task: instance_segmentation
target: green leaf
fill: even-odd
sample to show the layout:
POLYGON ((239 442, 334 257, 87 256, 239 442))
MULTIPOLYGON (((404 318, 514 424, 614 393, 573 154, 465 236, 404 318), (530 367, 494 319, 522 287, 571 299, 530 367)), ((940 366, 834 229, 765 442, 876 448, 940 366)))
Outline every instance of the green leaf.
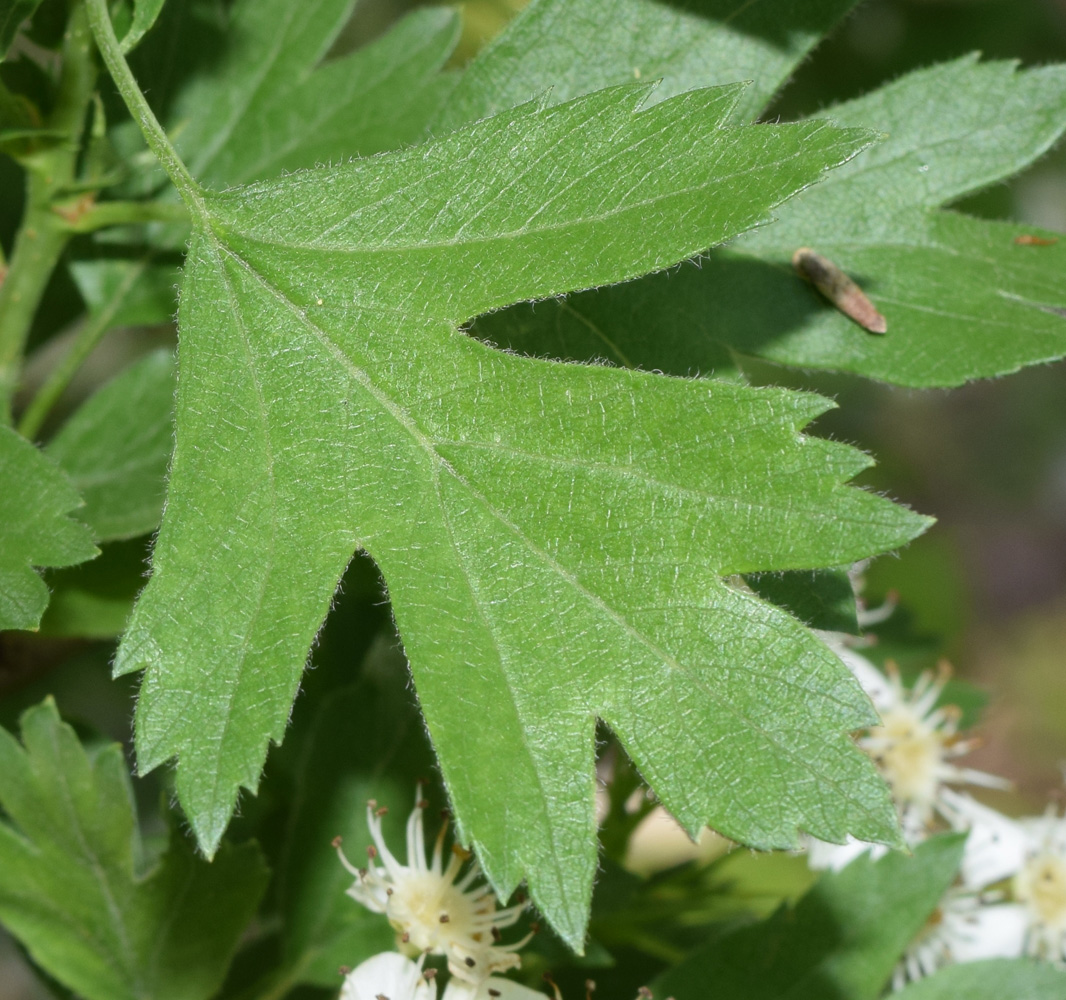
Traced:
POLYGON ((746 579, 748 584, 758 596, 788 611, 810 627, 822 630, 855 634, 859 632, 854 588, 846 569, 750 575, 746 579))
POLYGON ((81 515, 101 541, 129 539, 152 531, 158 526, 163 504, 165 474, 173 443, 172 420, 174 380, 173 358, 169 351, 159 350, 136 362, 98 391, 74 413, 44 450, 64 469, 84 499, 85 508, 81 515))
POLYGON ((67 515, 82 505, 81 497, 60 468, 33 445, 9 428, 0 426, 0 483, 6 484, 0 491, 0 629, 36 629, 48 602, 48 589, 33 568, 67 566, 90 559, 98 554, 89 528, 67 515))
POLYGON ((170 117, 180 153, 199 180, 224 186, 279 176, 282 172, 369 155, 423 138, 427 123, 454 84, 450 73, 440 72, 458 37, 459 24, 456 12, 440 6, 413 12, 380 39, 340 59, 322 61, 353 8, 355 0, 242 0, 235 8, 229 25, 226 55, 211 71, 195 78, 181 94, 170 117))
POLYGON ((1066 990, 1066 972, 1052 965, 1028 960, 1012 960, 1000 959, 949 966, 930 978, 922 980, 893 995, 900 1000, 1006 1000, 1061 1000, 1066 990))
MULTIPOLYGON (((904 949, 915 938, 955 877, 966 838, 954 835, 935 838, 918 846, 911 857, 894 852, 873 863, 866 854, 838 873, 825 874, 794 907, 783 907, 767 920, 717 937, 661 977, 652 990, 656 996, 673 996, 680 1000, 704 1000, 712 983, 716 995, 754 1000, 875 1000, 883 989, 904 949)), ((970 996, 960 991, 955 997, 970 996)))
POLYGON ((726 348, 789 365, 846 371, 910 386, 949 386, 1061 357, 1066 351, 1066 240, 1051 246, 1017 245, 1018 235, 1058 236, 1014 224, 973 219, 935 208, 1016 173, 1046 151, 1066 129, 1066 66, 1019 71, 1010 63, 980 63, 969 57, 911 74, 861 99, 825 111, 836 123, 885 129, 889 137, 834 173, 825 183, 783 206, 774 225, 747 235, 704 261, 620 287, 572 296, 564 302, 514 310, 479 323, 476 334, 525 352, 583 359, 599 356, 680 374, 721 369, 726 348), (812 246, 856 278, 889 322, 886 336, 871 336, 824 301, 789 265, 798 247, 812 246))
POLYGON ((132 20, 129 28, 122 40, 122 51, 127 53, 134 49, 155 23, 163 7, 165 0, 133 0, 133 11, 132 20))
POLYGON ((254 913, 266 882, 266 872, 256 846, 224 847, 212 865, 196 858, 181 836, 173 834, 166 854, 146 873, 135 869, 141 849, 122 747, 114 744, 89 755, 49 699, 22 715, 22 745, 0 728, 0 799, 7 821, 0 824, 0 919, 45 971, 88 1000, 205 1000, 217 991, 239 936, 254 913))
POLYGON ((0 61, 5 57, 22 23, 31 16, 39 5, 42 0, 0 0, 0 61))
POLYGON ((596 862, 593 786, 594 721, 598 714, 615 730, 663 801, 691 831, 710 821, 731 837, 766 846, 794 844, 800 827, 825 836, 895 841, 895 815, 880 778, 844 734, 871 721, 870 704, 835 656, 789 616, 722 582, 729 574, 837 565, 896 546, 923 530, 926 521, 876 496, 840 485, 870 462, 854 449, 801 436, 798 429, 830 404, 818 397, 530 360, 496 352, 459 332, 464 319, 507 303, 615 280, 668 265, 755 224, 779 201, 864 145, 868 134, 821 125, 724 127, 738 88, 691 92, 635 114, 645 89, 622 87, 541 112, 525 107, 413 149, 221 194, 190 194, 198 217, 183 284, 176 451, 152 579, 136 608, 115 665, 118 673, 146 670, 137 715, 138 761, 143 770, 178 756, 177 792, 197 836, 211 852, 229 819, 239 787, 255 788, 269 739, 281 740, 305 658, 351 552, 362 546, 381 566, 463 838, 504 896, 526 875, 537 904, 571 944, 580 946, 596 862))
POLYGON ((661 82, 651 100, 664 100, 685 91, 716 84, 750 82, 730 117, 737 122, 753 119, 809 51, 846 12, 855 6, 856 0, 692 0, 669 4, 636 0, 532 0, 495 41, 485 48, 468 68, 436 124, 453 127, 539 98, 560 103, 590 92, 638 80, 661 82))

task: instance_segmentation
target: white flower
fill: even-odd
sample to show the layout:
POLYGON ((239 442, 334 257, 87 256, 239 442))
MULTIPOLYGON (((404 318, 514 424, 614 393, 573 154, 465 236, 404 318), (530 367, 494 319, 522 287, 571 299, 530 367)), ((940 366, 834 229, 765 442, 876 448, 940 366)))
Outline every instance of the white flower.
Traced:
POLYGON ((344 867, 356 877, 347 894, 374 912, 386 914, 397 933, 400 945, 411 952, 445 955, 454 978, 478 987, 489 975, 521 966, 517 952, 531 937, 509 945, 498 944, 500 929, 514 925, 524 908, 524 904, 498 910, 496 898, 490 887, 479 882, 480 868, 467 852, 454 845, 446 868, 443 864, 443 846, 448 822, 444 822, 435 843, 431 862, 427 865, 423 815, 426 804, 417 791, 415 807, 407 822, 407 865, 401 864, 390 851, 382 835, 381 816, 387 812, 372 801, 367 806, 367 821, 374 845, 368 848, 368 865, 364 869, 353 866, 341 851, 339 839, 334 841, 344 867), (460 874, 467 860, 471 863, 460 879, 460 874))
MULTIPOLYGON (((945 797, 950 785, 967 784, 988 787, 1010 787, 1006 780, 953 762, 974 748, 975 741, 961 739, 958 732, 959 710, 953 706, 936 707, 951 671, 944 661, 936 674, 924 672, 909 691, 903 684, 897 668, 890 661, 885 674, 837 637, 825 634, 824 639, 856 677, 881 715, 881 725, 871 728, 856 740, 859 746, 869 754, 888 783, 899 811, 905 841, 913 846, 933 832, 937 815, 946 818, 945 797)), ((870 847, 851 838, 847 844, 840 846, 811 841, 808 860, 812 868, 841 868, 870 847)))
POLYGON ((417 963, 396 952, 379 953, 363 962, 345 978, 339 1000, 436 1000, 437 996, 436 986, 422 974, 422 960, 417 963))
POLYGON ((997 920, 1000 953, 1025 954, 1063 964, 1066 960, 1066 819, 1050 811, 1042 817, 1010 819, 962 794, 952 793, 946 800, 955 828, 970 830, 961 872, 963 884, 972 889, 980 888, 1010 879, 1010 901, 987 906, 988 920, 997 920))
POLYGON ((1023 954, 1025 928, 1011 906, 994 904, 997 898, 970 892, 960 887, 952 887, 917 938, 907 949, 893 976, 893 987, 900 990, 906 983, 931 975, 945 965, 997 958, 1016 958, 1023 954))

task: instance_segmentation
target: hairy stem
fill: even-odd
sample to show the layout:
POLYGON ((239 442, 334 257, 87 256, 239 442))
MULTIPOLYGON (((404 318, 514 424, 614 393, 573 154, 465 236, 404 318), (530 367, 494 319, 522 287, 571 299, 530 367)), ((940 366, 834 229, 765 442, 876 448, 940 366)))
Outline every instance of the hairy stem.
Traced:
POLYGON ((115 84, 134 119, 138 124, 148 145, 166 171, 191 213, 206 220, 201 190, 180 158, 147 102, 129 67, 113 28, 107 9, 106 0, 86 0, 86 7, 96 43, 115 84))

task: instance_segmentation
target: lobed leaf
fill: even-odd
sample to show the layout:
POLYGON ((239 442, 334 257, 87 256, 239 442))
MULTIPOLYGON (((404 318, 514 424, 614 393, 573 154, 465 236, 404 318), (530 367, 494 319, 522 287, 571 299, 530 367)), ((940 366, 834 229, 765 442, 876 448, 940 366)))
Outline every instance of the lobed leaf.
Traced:
POLYGON ((709 821, 729 836, 760 846, 793 846, 800 828, 830 839, 896 840, 895 814, 882 782, 845 734, 872 721, 870 704, 841 663, 792 617, 723 582, 730 574, 836 565, 895 547, 925 528, 924 519, 842 483, 869 463, 851 448, 803 437, 798 429, 830 404, 818 397, 523 359, 494 351, 458 331, 468 317, 511 302, 621 279, 670 264, 762 221, 772 206, 866 144, 867 133, 819 125, 726 127, 738 88, 690 92, 634 114, 647 89, 622 87, 547 110, 519 109, 413 149, 220 194, 190 194, 198 220, 183 281, 177 450, 152 575, 118 653, 116 672, 145 671, 136 724, 139 767, 149 769, 176 755, 178 796, 204 849, 217 846, 241 785, 254 790, 269 740, 280 741, 308 649, 353 550, 363 547, 381 566, 461 832, 503 896, 527 876, 534 900, 572 945, 581 944, 596 861, 592 766, 595 717, 613 727, 664 803, 692 831, 709 821))
POLYGON ((614 362, 684 373, 730 371, 729 350, 785 364, 845 371, 910 386, 948 386, 1005 373, 1066 355, 1066 238, 1015 224, 972 219, 937 207, 1016 173, 1046 151, 1066 130, 1066 66, 1020 71, 1011 63, 983 63, 969 57, 913 73, 864 98, 828 109, 825 114, 839 124, 886 129, 886 140, 862 153, 820 185, 781 207, 775 225, 745 236, 701 262, 622 286, 583 293, 555 303, 519 308, 479 321, 476 334, 525 352, 572 358, 605 357, 614 362), (800 245, 813 247, 859 281, 888 322, 887 336, 870 335, 823 300, 815 290, 794 273, 789 260, 800 245), (1017 238, 1036 234, 1056 245, 1020 245, 1017 238))
MULTIPOLYGON (((905 948, 914 940, 955 878, 961 858, 965 836, 951 835, 934 838, 916 847, 912 856, 892 852, 874 863, 864 854, 838 873, 825 873, 794 907, 783 907, 765 921, 718 936, 666 973, 655 983, 654 995, 672 995, 679 1000, 703 1000, 711 983, 717 995, 757 1000, 822 1000, 829 997, 851 1000, 875 1000, 882 992, 905 948)), ((952 996, 970 996, 965 991, 952 996)))
POLYGON ((136 871, 141 849, 122 747, 113 744, 90 755, 60 718, 50 699, 22 715, 22 744, 0 728, 0 802, 6 817, 0 824, 0 919, 45 971, 88 1000, 205 1000, 217 992, 240 934, 254 913, 268 876, 256 846, 222 849, 212 865, 196 858, 180 836, 173 836, 166 854, 147 872, 136 871))
POLYGON ((9 428, 0 426, 0 482, 7 484, 0 491, 0 629, 36 629, 48 602, 48 589, 33 568, 67 566, 91 559, 99 553, 88 527, 68 515, 82 505, 82 499, 63 471, 37 448, 9 428))

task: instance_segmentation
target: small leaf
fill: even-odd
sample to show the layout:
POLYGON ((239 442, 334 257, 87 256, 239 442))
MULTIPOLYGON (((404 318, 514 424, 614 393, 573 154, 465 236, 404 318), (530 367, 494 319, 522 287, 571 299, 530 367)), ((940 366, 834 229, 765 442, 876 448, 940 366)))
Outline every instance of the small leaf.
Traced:
MULTIPOLYGON (((880 995, 900 955, 919 932, 956 876, 966 838, 954 835, 935 838, 918 846, 911 857, 894 852, 873 863, 865 854, 838 873, 825 874, 794 907, 785 907, 763 922, 718 936, 661 977, 652 990, 656 996, 673 996, 680 1000, 704 1000, 712 983, 715 995, 756 1000, 821 1000, 831 997, 852 1000, 873 1000, 880 995)), ((970 998, 964 991, 953 996, 970 998)))
POLYGON ((137 606, 115 663, 119 674, 145 669, 137 719, 138 761, 143 770, 178 756, 177 793, 205 850, 213 850, 232 813, 239 786, 255 789, 268 743, 281 740, 306 656, 351 553, 362 546, 381 566, 461 831, 504 896, 527 874, 535 901, 572 945, 581 946, 596 862, 592 759, 595 716, 612 726, 664 802, 691 831, 708 821, 735 838, 762 845, 793 845, 798 831, 895 841, 897 823, 883 783, 845 734, 871 721, 869 702, 836 657, 789 616, 722 582, 734 573, 833 566, 900 545, 928 522, 873 495, 841 485, 869 462, 853 449, 800 436, 799 429, 829 404, 818 397, 523 359, 493 351, 458 330, 468 317, 513 301, 608 282, 674 263, 763 220, 773 205, 864 145, 868 134, 822 126, 723 126, 739 91, 694 91, 635 114, 644 88, 618 88, 539 112, 525 107, 406 151, 219 194, 192 195, 198 221, 183 282, 176 448, 166 513, 154 554, 153 578, 137 606))
POLYGON ((157 351, 132 365, 97 392, 74 413, 44 451, 64 469, 84 499, 85 509, 80 514, 101 541, 128 539, 153 531, 158 526, 163 504, 165 474, 173 443, 172 420, 174 381, 173 357, 169 351, 157 351))
POLYGON ((1021 959, 1015 960, 998 959, 952 966, 943 969, 930 978, 922 980, 893 995, 900 1000, 1005 1000, 1060 1000, 1066 993, 1066 972, 1052 964, 1021 959))
POLYGON ((173 833, 167 853, 145 874, 134 869, 141 849, 122 747, 113 744, 89 756, 49 700, 22 715, 23 746, 0 728, 0 802, 7 822, 0 822, 0 919, 45 971, 88 1000, 205 1000, 218 990, 240 934, 254 913, 266 882, 266 872, 256 846, 223 849, 211 866, 195 857, 180 835, 173 833))
POLYGON ((36 629, 48 602, 48 589, 32 568, 67 566, 90 559, 98 554, 88 527, 67 515, 82 505, 81 497, 61 469, 38 449, 9 428, 0 426, 0 481, 6 485, 0 491, 0 629, 36 629))

